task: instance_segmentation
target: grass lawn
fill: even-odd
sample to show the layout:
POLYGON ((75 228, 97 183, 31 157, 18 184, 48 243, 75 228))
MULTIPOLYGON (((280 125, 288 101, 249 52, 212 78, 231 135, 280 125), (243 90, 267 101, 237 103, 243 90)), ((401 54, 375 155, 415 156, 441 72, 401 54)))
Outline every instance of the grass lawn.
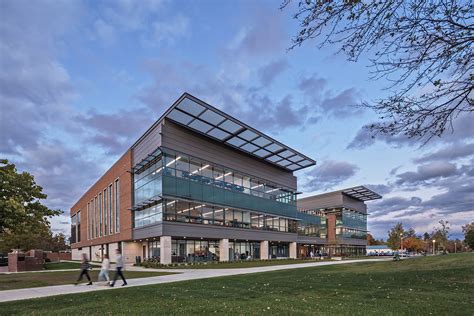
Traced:
POLYGON ((80 262, 49 262, 51 263, 46 263, 44 266, 45 270, 54 270, 73 269, 79 269, 80 267, 80 262))
POLYGON ((298 269, 165 284, 61 296, 0 304, 1 314, 114 314, 206 314, 210 313, 227 314, 353 314, 399 314, 422 315, 435 314, 472 315, 474 310, 474 254, 459 254, 446 256, 424 257, 396 262, 372 262, 298 269))
MULTIPOLYGON (((79 271, 58 271, 56 272, 46 272, 10 274, 0 274, 0 291, 24 288, 37 287, 67 284, 73 284, 79 275, 79 271)), ((148 272, 126 271, 124 272, 126 279, 138 278, 171 274, 164 272, 148 272)), ((96 268, 89 272, 93 282, 97 281, 98 275, 100 269, 96 268)), ((115 271, 110 271, 108 276, 113 277, 115 271)), ((87 282, 84 277, 82 282, 87 282)), ((0 308, 0 310, 0 316, 2 313, 0 308)))
MULTIPOLYGON (((299 264, 304 263, 319 262, 319 260, 297 259, 276 259, 272 260, 239 261, 220 263, 200 263, 192 265, 188 264, 189 265, 180 264, 176 266, 157 266, 158 269, 162 268, 169 269, 218 269, 241 268, 245 268, 265 266, 285 265, 290 264, 299 264)), ((155 268, 154 266, 149 268, 155 268)), ((328 261, 327 259, 323 261, 328 261)))

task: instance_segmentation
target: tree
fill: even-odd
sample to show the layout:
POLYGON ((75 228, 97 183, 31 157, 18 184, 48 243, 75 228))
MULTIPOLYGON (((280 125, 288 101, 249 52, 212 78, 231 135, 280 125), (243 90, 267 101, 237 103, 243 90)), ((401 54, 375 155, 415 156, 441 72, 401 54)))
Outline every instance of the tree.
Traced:
MULTIPOLYGON (((402 134, 410 138, 422 139, 426 142, 435 136, 441 136, 447 129, 453 131, 452 122, 459 114, 474 111, 474 100, 472 94, 474 87, 474 5, 472 1, 455 0, 423 1, 410 0, 362 1, 358 0, 334 1, 300 0, 294 18, 300 22, 300 29, 293 41, 292 49, 309 40, 315 39, 321 47, 328 45, 338 47, 338 52, 346 54, 349 61, 356 61, 363 55, 373 52, 370 59, 373 79, 388 79, 390 95, 373 103, 366 103, 362 105, 373 110, 379 115, 380 122, 368 126, 375 134, 380 133, 395 135, 402 134)), ((280 8, 287 8, 293 0, 284 0, 280 8)))
MULTIPOLYGON (((14 248, 29 249, 31 245, 40 245, 43 240, 48 240, 47 236, 51 236, 49 218, 62 214, 60 210, 51 210, 40 202, 48 197, 42 191, 42 187, 36 184, 32 175, 27 172, 18 173, 15 165, 10 163, 6 160, 2 159, 0 162, 0 248, 5 251, 9 251, 11 246, 14 248)), ((40 248, 39 246, 33 248, 40 248)))
POLYGON ((450 228, 449 223, 448 221, 441 220, 438 222, 440 226, 438 227, 434 227, 434 229, 431 238, 436 241, 440 247, 444 249, 446 248, 449 236, 449 232, 450 228))
POLYGON ((388 233, 387 245, 392 249, 399 249, 401 244, 401 236, 405 236, 405 232, 402 223, 397 223, 388 233))
POLYGON ((417 252, 421 251, 425 249, 425 243, 419 238, 415 236, 411 236, 404 239, 403 240, 403 248, 408 250, 411 251, 417 252))
POLYGON ((426 231, 423 235, 423 240, 425 241, 429 241, 430 239, 430 234, 427 232, 426 231))
POLYGON ((465 238, 464 241, 467 245, 467 246, 473 250, 474 250, 474 222, 469 223, 471 224, 466 224, 466 225, 462 227, 462 229, 465 238))

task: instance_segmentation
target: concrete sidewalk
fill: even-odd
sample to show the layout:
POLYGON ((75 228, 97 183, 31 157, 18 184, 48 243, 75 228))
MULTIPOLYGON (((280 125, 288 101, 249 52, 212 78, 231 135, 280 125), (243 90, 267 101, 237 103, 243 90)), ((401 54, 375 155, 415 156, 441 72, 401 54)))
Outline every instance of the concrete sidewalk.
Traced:
MULTIPOLYGON (((392 260, 391 258, 388 259, 371 259, 317 262, 283 265, 247 268, 219 269, 147 269, 134 267, 132 270, 137 271, 150 271, 173 272, 178 274, 132 279, 128 280, 128 285, 125 287, 132 287, 192 280, 211 278, 215 277, 239 275, 264 272, 293 269, 331 265, 347 264, 359 262, 368 262, 392 260)), ((72 285, 64 285, 0 291, 0 302, 4 302, 52 296, 66 294, 82 293, 105 290, 113 290, 121 287, 121 281, 119 281, 114 288, 98 285, 88 286, 84 284, 76 286, 72 285)))

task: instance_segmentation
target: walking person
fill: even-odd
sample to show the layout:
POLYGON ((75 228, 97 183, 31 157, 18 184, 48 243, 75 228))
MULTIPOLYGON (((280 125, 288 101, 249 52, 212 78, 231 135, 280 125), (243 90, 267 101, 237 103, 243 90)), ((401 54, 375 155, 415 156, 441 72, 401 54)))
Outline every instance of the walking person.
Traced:
POLYGON ((110 262, 108 254, 105 254, 102 263, 101 269, 98 277, 98 281, 105 280, 107 281, 106 285, 110 285, 109 271, 110 267, 110 262))
POLYGON ((88 271, 91 267, 91 266, 85 253, 83 253, 80 267, 81 271, 78 279, 75 284, 76 285, 81 281, 83 276, 85 275, 87 278, 89 282, 87 285, 92 285, 92 282, 89 274, 88 271))
POLYGON ((123 267, 124 269, 123 259, 121 253, 121 252, 118 248, 116 251, 117 256, 116 257, 116 271, 115 273, 113 282, 109 285, 112 287, 116 284, 115 283, 119 276, 120 276, 123 282, 122 286, 128 285, 127 284, 126 280, 122 272, 123 267))

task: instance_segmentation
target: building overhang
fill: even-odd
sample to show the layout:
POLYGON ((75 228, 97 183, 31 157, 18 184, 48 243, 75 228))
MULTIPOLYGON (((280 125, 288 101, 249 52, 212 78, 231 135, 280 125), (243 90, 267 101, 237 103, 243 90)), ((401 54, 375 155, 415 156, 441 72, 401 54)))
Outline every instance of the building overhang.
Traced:
POLYGON ((341 191, 342 193, 354 199, 365 202, 371 200, 380 199, 383 197, 382 196, 364 186, 359 186, 350 188, 342 190, 341 191))
POLYGON ((203 101, 185 92, 163 115, 154 125, 159 123, 166 119, 207 137, 259 159, 284 169, 291 172, 303 169, 316 164, 316 161, 293 149, 275 140, 269 136, 251 127, 203 101))

